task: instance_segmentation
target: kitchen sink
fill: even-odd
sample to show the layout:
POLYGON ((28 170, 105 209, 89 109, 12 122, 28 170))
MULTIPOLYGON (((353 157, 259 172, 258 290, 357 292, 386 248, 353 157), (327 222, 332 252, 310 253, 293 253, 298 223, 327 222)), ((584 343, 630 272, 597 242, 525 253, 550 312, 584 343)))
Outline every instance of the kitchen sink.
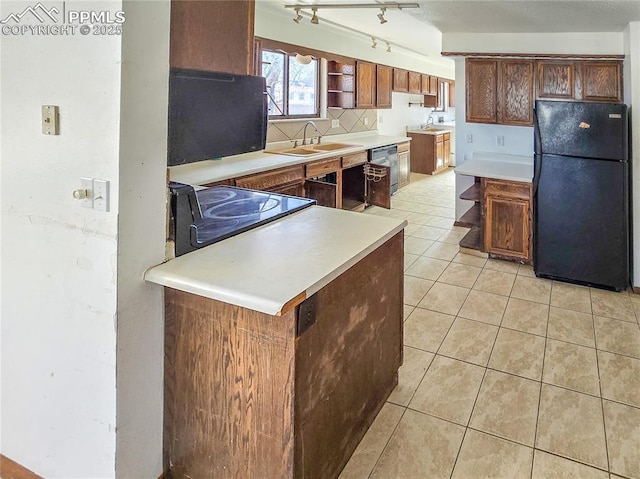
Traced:
POLYGON ((303 147, 295 147, 271 150, 265 150, 265 153, 281 154, 291 156, 306 156, 315 155, 330 151, 335 151, 355 147, 360 145, 337 143, 327 143, 323 144, 310 145, 303 147))

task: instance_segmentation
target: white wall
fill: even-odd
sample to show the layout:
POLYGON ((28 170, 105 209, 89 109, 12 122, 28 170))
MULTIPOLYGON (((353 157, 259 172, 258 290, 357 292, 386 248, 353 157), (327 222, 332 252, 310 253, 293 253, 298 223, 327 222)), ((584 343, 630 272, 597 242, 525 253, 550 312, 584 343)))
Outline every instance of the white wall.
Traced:
MULTIPOLYGON (((143 270, 164 260, 166 205, 166 117, 168 61, 169 0, 148 2, 66 1, 66 9, 126 11, 125 36, 3 36, 0 75, 2 156, 0 188, 2 238, 1 359, 1 453, 46 478, 156 478, 162 473, 162 399, 163 325, 161 289, 142 282, 143 270), (110 211, 106 213, 83 208, 71 195, 83 175, 111 181, 110 211), (40 107, 44 104, 60 105, 61 135, 45 136, 40 133, 40 107)), ((23 10, 28 2, 1 2, 0 17, 23 10)))
POLYGON ((379 133, 387 135, 400 136, 405 136, 407 126, 418 125, 426 123, 433 108, 426 108, 415 105, 423 102, 424 98, 422 95, 392 92, 392 109, 381 109, 377 110, 377 120, 379 133), (415 103, 411 107, 409 103, 415 103))
POLYGON ((170 1, 129 1, 123 2, 127 20, 122 42, 122 72, 119 175, 120 207, 118 223, 118 266, 117 281, 118 315, 117 342, 117 399, 116 472, 118 478, 157 478, 162 471, 163 365, 164 352, 162 287, 143 282, 144 271, 153 265, 163 262, 165 255, 167 197, 166 188, 168 69, 169 45, 170 1))
MULTIPOLYGON (((1 179, 2 263, 2 430, 2 453, 47 478, 105 478, 114 476, 116 433, 116 298, 120 96, 120 36, 25 36, 2 36, 1 78, 2 116, 2 175, 1 179), (79 187, 81 175, 102 178, 111 181, 111 209, 107 213, 82 208, 71 192, 79 187), (41 108, 45 104, 60 105, 60 136, 44 136, 40 130, 41 108)), ((122 2, 66 2, 67 8, 119 11, 122 2)), ((1 17, 24 10, 26 2, 1 2, 1 17)))
POLYGON ((632 174, 633 244, 634 257, 633 266, 633 282, 634 286, 640 286, 640 159, 640 22, 631 22, 624 33, 624 52, 625 56, 623 77, 624 79, 625 103, 631 105, 630 109, 632 130, 631 135, 632 157, 632 174))

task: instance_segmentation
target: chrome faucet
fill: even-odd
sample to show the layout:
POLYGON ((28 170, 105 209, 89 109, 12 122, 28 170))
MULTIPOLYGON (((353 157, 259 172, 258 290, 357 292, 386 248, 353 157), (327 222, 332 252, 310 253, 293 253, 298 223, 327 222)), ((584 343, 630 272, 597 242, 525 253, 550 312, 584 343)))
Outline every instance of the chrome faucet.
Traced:
MULTIPOLYGON (((313 121, 309 120, 310 121, 307 121, 304 127, 303 134, 303 139, 301 144, 302 146, 306 145, 306 131, 308 126, 311 125, 312 125, 316 132, 317 133, 319 134, 319 132, 316 125, 313 121)), ((312 144, 312 139, 311 142, 310 144, 312 144)))

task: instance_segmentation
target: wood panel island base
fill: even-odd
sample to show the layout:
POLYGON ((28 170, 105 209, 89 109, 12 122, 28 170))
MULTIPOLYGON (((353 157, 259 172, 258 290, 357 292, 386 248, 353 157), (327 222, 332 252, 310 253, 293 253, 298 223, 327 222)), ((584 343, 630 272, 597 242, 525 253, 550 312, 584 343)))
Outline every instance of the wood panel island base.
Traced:
POLYGON ((337 477, 397 383, 397 371, 402 362, 403 234, 401 230, 312 295, 280 314, 271 315, 165 286, 166 319, 165 334, 165 427, 164 442, 165 464, 172 478, 311 478, 316 479, 337 477))

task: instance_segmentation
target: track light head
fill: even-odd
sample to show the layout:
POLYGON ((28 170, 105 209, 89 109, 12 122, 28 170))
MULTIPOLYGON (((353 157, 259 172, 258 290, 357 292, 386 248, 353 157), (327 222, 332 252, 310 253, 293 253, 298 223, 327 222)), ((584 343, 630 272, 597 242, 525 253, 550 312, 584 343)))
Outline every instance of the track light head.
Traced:
POLYGON ((385 12, 386 14, 386 9, 387 8, 384 7, 380 8, 380 12, 377 16, 381 24, 387 23, 387 21, 384 16, 385 12))
POLYGON ((312 8, 313 14, 313 15, 310 21, 313 24, 318 24, 319 22, 319 20, 317 14, 317 8, 312 8))
POLYGON ((391 45, 387 40, 386 44, 387 48, 386 47, 386 52, 391 52, 391 45))
POLYGON ((374 49, 377 47, 377 43, 375 37, 371 37, 372 43, 371 48, 375 48, 374 49))
POLYGON ((300 8, 298 7, 299 8, 295 8, 296 17, 292 20, 296 23, 299 24, 303 18, 303 17, 300 13, 300 8))

